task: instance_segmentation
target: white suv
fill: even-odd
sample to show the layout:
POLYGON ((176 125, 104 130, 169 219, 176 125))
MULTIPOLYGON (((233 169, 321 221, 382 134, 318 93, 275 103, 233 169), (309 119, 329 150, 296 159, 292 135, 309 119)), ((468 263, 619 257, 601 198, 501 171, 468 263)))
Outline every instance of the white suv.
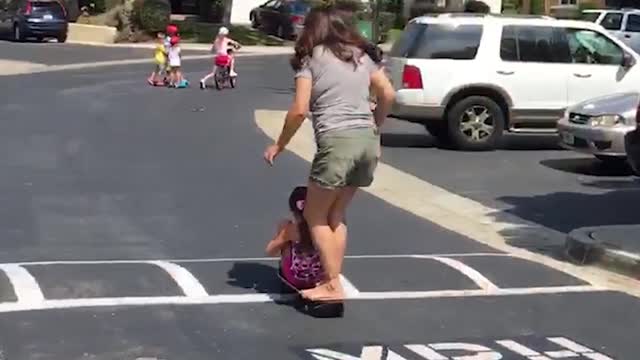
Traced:
POLYGON ((555 132, 557 122, 568 106, 592 98, 617 92, 640 89, 640 66, 635 66, 640 56, 598 24, 582 21, 559 20, 543 17, 513 17, 483 14, 440 14, 415 18, 408 25, 389 53, 389 75, 396 89, 396 101, 391 112, 394 117, 424 124, 430 133, 458 149, 469 150, 488 150, 496 147, 504 131, 523 133, 555 132))

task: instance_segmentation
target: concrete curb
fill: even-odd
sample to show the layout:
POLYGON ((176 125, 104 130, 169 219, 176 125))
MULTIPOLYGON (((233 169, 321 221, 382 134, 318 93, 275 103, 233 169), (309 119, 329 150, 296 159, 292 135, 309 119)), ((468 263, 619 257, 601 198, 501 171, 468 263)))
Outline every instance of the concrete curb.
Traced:
POLYGON ((640 253, 626 251, 619 246, 605 241, 600 240, 594 237, 594 233, 604 228, 623 230, 628 229, 637 233, 638 226, 630 225, 615 225, 603 227, 587 227, 576 229, 570 232, 567 237, 564 250, 565 254, 570 261, 580 265, 597 265, 612 271, 638 278, 640 279, 640 253))
POLYGON ((112 43, 115 41, 117 34, 117 29, 114 27, 94 25, 88 24, 70 23, 69 26, 67 42, 73 43, 84 42, 92 42, 98 44, 107 44, 112 43))

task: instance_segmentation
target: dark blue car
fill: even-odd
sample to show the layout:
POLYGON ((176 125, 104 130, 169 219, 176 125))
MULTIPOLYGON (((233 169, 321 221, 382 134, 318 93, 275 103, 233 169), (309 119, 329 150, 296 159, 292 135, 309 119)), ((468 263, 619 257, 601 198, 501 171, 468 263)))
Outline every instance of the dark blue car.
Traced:
POLYGON ((305 18, 310 9, 310 5, 303 1, 295 0, 271 0, 251 10, 250 17, 252 27, 261 29, 265 32, 269 34, 275 35, 283 39, 294 39, 299 35, 303 28, 305 18))
POLYGON ((29 38, 35 38, 41 40, 48 38, 54 38, 61 42, 65 42, 67 38, 68 28, 68 23, 67 12, 61 1, 55 0, 0 0, 0 31, 5 32, 10 32, 11 36, 14 41, 23 41, 29 38))

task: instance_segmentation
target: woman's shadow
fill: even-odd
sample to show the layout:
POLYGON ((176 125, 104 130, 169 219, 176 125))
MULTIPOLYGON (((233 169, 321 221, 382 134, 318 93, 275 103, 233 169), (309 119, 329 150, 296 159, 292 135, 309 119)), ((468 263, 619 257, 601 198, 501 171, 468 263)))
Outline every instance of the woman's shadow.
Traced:
POLYGON ((283 305, 293 305, 296 301, 295 292, 282 283, 278 275, 278 268, 264 263, 243 261, 234 263, 232 267, 227 273, 228 278, 227 283, 232 286, 240 288, 254 290, 256 293, 267 294, 275 303, 283 305))

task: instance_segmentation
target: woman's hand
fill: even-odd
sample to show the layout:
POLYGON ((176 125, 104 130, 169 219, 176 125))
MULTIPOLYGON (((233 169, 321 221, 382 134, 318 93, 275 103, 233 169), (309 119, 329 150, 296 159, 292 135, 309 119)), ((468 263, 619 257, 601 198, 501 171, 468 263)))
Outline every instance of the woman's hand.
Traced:
POLYGON ((274 144, 267 147, 264 153, 264 158, 267 163, 272 167, 276 157, 281 153, 283 149, 277 144, 274 144))

